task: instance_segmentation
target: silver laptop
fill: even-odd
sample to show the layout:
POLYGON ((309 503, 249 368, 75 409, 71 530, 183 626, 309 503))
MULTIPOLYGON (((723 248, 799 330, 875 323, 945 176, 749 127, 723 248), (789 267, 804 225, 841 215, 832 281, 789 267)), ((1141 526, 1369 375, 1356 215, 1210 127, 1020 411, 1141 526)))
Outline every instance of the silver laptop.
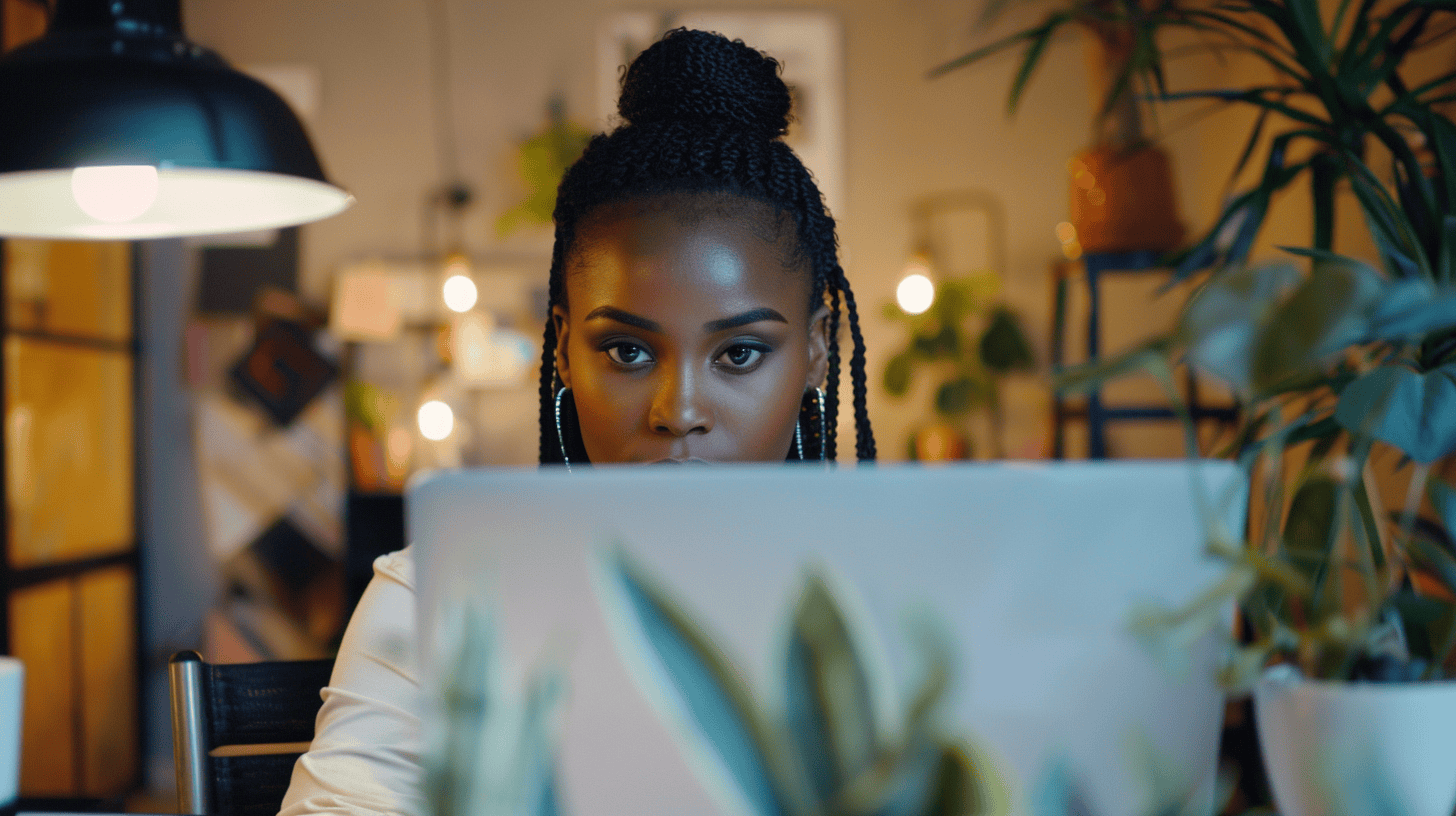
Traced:
POLYGON ((1211 680, 1212 645, 1201 646, 1186 674, 1171 674, 1132 639, 1128 620, 1140 604, 1185 602, 1219 575, 1219 566, 1202 553, 1208 523, 1242 529, 1243 478, 1229 463, 1172 461, 817 468, 770 466, 489 469, 437 473, 410 486, 407 498, 408 535, 416 551, 422 632, 428 638, 441 605, 465 592, 488 597, 509 663, 519 669, 550 659, 565 668, 568 686, 559 747, 559 794, 574 815, 735 813, 741 809, 704 770, 626 656, 599 581, 602 548, 618 544, 680 599, 740 666, 760 698, 773 705, 788 617, 806 568, 825 573, 860 631, 872 633, 872 661, 885 688, 878 713, 891 728, 923 667, 906 619, 937 620, 953 647, 956 677, 946 707, 946 727, 973 740, 1001 773, 1015 813, 1030 813, 1032 790, 1053 768, 1071 769, 1099 816, 1131 816, 1148 804, 1152 763, 1209 795, 1222 713, 1222 696, 1211 680))

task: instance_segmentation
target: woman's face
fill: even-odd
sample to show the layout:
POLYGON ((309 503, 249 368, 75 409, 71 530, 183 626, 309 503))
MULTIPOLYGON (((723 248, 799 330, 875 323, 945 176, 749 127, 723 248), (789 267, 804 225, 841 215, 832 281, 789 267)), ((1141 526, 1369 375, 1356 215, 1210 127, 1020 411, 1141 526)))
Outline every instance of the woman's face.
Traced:
POLYGON ((802 395, 822 382, 827 364, 826 307, 809 312, 809 271, 792 263, 793 222, 780 220, 764 205, 721 197, 679 195, 656 199, 646 205, 618 205, 581 226, 566 267, 566 304, 552 310, 558 338, 556 362, 559 375, 573 397, 587 453, 593 463, 691 461, 782 461, 791 447, 802 395))

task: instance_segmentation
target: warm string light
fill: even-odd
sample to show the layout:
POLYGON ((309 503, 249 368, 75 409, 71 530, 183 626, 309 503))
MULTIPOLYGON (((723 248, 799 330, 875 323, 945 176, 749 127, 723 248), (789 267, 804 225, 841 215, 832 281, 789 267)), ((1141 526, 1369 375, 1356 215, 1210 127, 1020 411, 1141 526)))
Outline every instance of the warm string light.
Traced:
POLYGON ((922 253, 916 253, 906 264, 905 273, 896 289, 896 300, 901 309, 912 315, 924 313, 934 302, 935 288, 930 276, 930 266, 927 257, 922 253))
POLYGON ((448 308, 457 313, 464 313, 470 311, 475 305, 478 299, 478 290, 472 279, 466 275, 456 274, 448 277, 443 286, 443 297, 448 308))
POLYGON ((1055 234, 1061 245, 1064 256, 1069 260, 1078 260, 1082 254, 1082 249, 1075 226, 1069 222, 1064 221, 1058 223, 1055 228, 1055 234))
POLYGON ((417 413, 417 421, 421 434, 427 439, 434 441, 441 441, 449 437, 454 428, 454 417, 453 412, 449 405, 439 400, 431 400, 422 404, 417 413))

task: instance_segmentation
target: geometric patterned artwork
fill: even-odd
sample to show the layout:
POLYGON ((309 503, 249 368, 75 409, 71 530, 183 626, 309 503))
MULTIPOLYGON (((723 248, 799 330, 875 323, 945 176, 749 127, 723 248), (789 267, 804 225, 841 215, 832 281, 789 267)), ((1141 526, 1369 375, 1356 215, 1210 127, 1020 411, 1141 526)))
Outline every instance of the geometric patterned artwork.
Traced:
POLYGON ((253 346, 231 369, 232 379, 261 405, 277 425, 289 425, 307 405, 337 374, 338 368, 317 350, 312 342, 312 330, 292 321, 275 318, 260 327, 253 346))

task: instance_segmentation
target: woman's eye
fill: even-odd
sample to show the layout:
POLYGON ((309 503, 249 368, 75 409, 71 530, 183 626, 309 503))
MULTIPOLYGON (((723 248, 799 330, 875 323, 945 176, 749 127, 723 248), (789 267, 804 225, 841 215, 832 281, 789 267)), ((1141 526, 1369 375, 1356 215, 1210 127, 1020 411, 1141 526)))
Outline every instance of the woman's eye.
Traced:
POLYGON ((733 368, 750 368, 759 362, 766 350, 755 346, 738 344, 727 349, 721 354, 719 359, 727 365, 733 368))
POLYGON ((621 342, 612 345, 606 348, 605 352, 611 361, 620 365, 629 366, 649 362, 651 357, 647 349, 637 344, 621 342))

